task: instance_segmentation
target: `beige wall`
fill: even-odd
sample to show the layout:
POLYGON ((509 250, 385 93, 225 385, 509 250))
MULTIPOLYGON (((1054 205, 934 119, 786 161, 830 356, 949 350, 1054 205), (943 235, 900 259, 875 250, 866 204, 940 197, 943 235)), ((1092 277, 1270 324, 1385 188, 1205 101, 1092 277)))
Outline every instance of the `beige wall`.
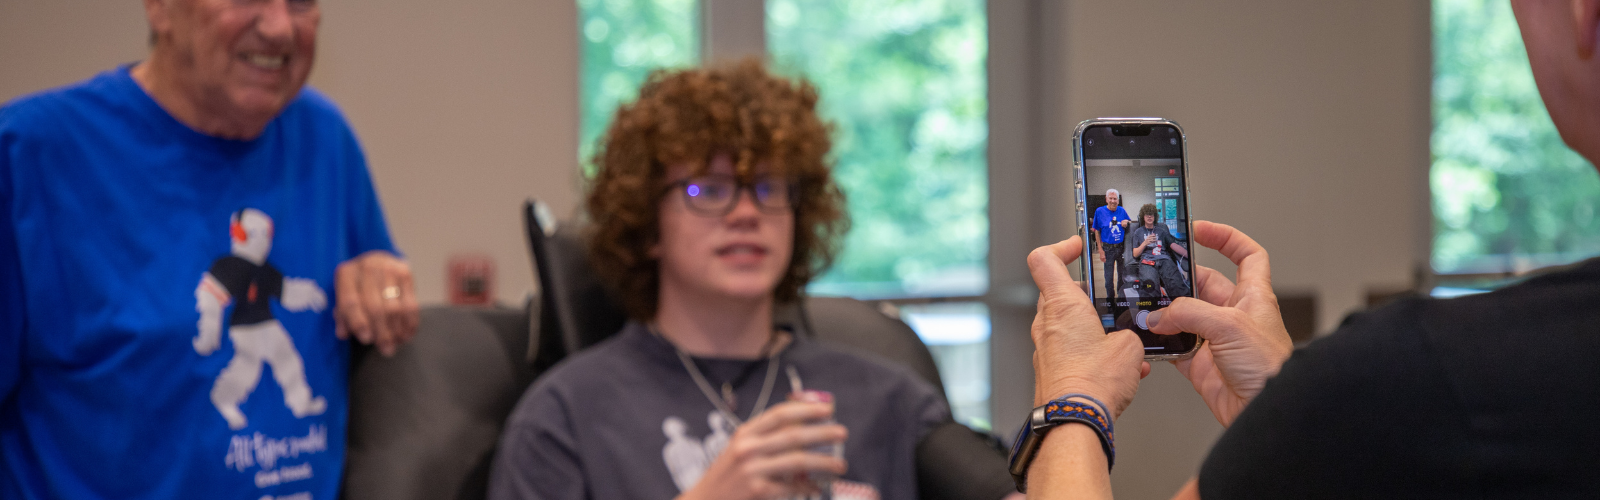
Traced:
POLYGON ((413 264, 420 298, 432 302, 444 301, 447 260, 456 252, 480 252, 492 255, 498 267, 497 295, 501 301, 518 305, 535 282, 520 215, 521 202, 530 195, 550 203, 558 215, 568 215, 577 202, 577 87, 578 45, 575 3, 562 1, 466 0, 449 2, 342 0, 323 2, 324 17, 318 67, 311 81, 342 106, 364 145, 394 236, 413 264))
MULTIPOLYGON (((1068 47, 1064 108, 1059 113, 1074 122, 1098 116, 1163 116, 1183 124, 1191 147, 1192 210, 1197 218, 1229 223, 1249 233, 1270 250, 1275 283, 1279 288, 1315 291, 1320 297, 1319 332, 1331 329, 1345 313, 1360 306, 1368 286, 1407 286, 1413 266, 1424 258, 1431 231, 1427 207, 1430 64, 1429 10, 1427 2, 1375 0, 1337 2, 1230 0, 1205 2, 1073 1, 1061 21, 1068 47)), ((1217 253, 1203 254, 1202 265, 1231 268, 1217 253)))

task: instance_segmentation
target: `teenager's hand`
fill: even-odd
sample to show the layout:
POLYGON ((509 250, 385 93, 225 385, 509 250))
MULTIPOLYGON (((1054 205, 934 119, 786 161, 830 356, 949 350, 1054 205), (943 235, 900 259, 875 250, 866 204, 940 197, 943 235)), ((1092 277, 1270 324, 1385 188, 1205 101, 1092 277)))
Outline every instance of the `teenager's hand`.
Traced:
POLYGON ((724 499, 737 500, 805 496, 815 494, 814 483, 806 478, 808 472, 825 471, 838 475, 843 475, 848 467, 843 459, 810 451, 814 447, 844 442, 848 433, 842 425, 815 423, 831 419, 834 409, 833 403, 790 401, 773 406, 735 431, 725 449, 708 467, 695 486, 681 495, 678 500, 701 500, 724 499))

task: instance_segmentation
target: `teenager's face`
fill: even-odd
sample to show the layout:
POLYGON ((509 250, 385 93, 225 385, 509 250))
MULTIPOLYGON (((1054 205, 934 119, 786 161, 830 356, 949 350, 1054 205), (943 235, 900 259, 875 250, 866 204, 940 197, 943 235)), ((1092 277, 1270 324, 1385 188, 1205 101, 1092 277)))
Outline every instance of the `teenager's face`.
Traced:
POLYGON ((1153 226, 1155 222, 1155 216, 1147 214, 1143 216, 1143 224, 1147 227, 1153 226))
MULTIPOLYGON (((727 214, 719 216, 701 215, 686 205, 684 188, 679 184, 661 199, 659 207, 660 241, 652 252, 660 261, 661 285, 664 294, 670 289, 681 294, 718 295, 733 299, 750 299, 769 298, 787 270, 793 251, 794 214, 792 210, 781 210, 776 213, 758 208, 749 189, 739 189, 735 206, 727 214)), ((713 156, 707 174, 734 175, 732 159, 726 154, 713 156)), ((690 163, 669 166, 666 181, 675 182, 689 178, 693 169, 690 163)))

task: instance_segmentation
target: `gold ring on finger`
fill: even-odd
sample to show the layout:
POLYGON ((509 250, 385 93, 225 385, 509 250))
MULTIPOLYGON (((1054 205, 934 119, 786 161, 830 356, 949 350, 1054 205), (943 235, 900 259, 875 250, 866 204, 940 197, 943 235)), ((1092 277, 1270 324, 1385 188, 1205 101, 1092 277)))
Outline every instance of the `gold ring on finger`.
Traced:
POLYGON ((382 289, 381 294, 382 298, 389 300, 399 299, 400 293, 399 287, 391 285, 382 289))

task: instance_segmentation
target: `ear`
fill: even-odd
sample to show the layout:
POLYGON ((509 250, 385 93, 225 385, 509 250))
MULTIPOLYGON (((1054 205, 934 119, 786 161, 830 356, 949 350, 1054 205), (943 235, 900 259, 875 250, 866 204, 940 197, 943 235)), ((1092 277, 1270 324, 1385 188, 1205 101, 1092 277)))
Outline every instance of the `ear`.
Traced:
POLYGON ((1574 17, 1577 48, 1580 59, 1587 60, 1593 57, 1596 49, 1597 33, 1600 29, 1600 0, 1572 0, 1572 6, 1574 17))
POLYGON ((170 18, 172 9, 168 0, 144 0, 144 8, 149 26, 152 33, 153 38, 159 39, 162 34, 170 32, 171 26, 170 18))

